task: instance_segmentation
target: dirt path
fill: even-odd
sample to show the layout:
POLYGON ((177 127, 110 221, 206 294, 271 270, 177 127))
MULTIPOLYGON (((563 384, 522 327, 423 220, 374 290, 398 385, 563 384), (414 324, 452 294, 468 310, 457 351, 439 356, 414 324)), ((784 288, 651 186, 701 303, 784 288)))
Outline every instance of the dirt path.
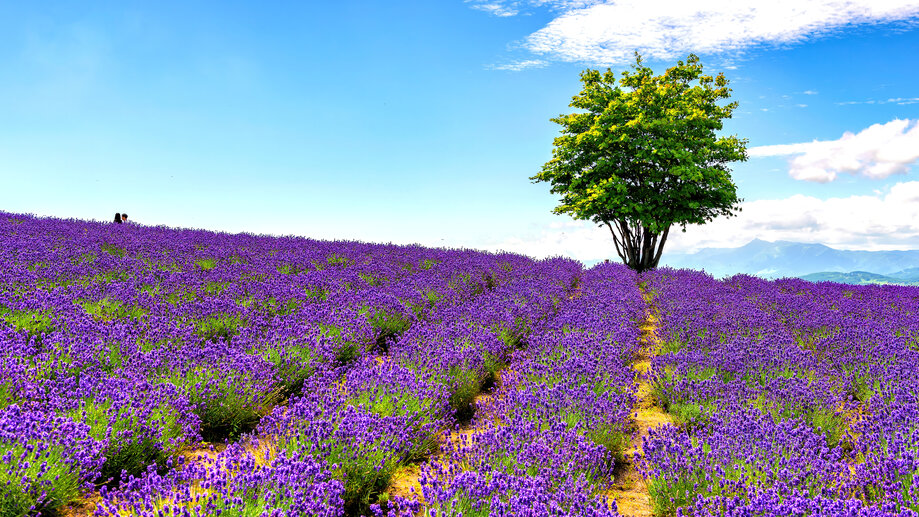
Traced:
POLYGON ((633 437, 630 447, 625 454, 625 463, 617 471, 613 486, 606 494, 608 498, 615 501, 621 515, 629 517, 649 517, 653 515, 651 504, 646 484, 636 467, 636 462, 642 453, 642 439, 649 434, 650 429, 666 424, 673 424, 673 418, 663 410, 653 395, 646 375, 660 342, 657 332, 657 316, 650 304, 650 296, 646 295, 646 299, 649 303, 646 318, 641 328, 642 333, 640 338, 641 344, 638 355, 632 365, 638 385, 638 401, 635 408, 635 423, 637 431, 633 437))

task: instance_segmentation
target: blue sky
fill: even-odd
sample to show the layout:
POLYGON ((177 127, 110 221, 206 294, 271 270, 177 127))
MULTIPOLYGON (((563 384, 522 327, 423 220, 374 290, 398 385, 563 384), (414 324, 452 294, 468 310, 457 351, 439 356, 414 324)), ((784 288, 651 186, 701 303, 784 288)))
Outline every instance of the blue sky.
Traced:
POLYGON ((567 105, 580 88, 578 73, 585 68, 627 69, 634 49, 658 72, 695 51, 709 73, 725 72, 740 105, 724 131, 749 139, 750 161, 735 165, 734 177, 745 204, 741 216, 675 235, 667 251, 684 251, 706 246, 739 246, 754 238, 820 242, 847 249, 919 249, 919 57, 919 2, 801 1, 754 2, 713 0, 692 3, 580 0, 484 1, 405 1, 294 3, 4 3, 0 11, 0 210, 105 221, 121 210, 140 223, 234 231, 511 250, 538 256, 562 254, 589 261, 614 256, 611 239, 603 230, 550 213, 556 201, 545 185, 528 181, 550 157, 558 127, 548 119, 573 110, 567 105))

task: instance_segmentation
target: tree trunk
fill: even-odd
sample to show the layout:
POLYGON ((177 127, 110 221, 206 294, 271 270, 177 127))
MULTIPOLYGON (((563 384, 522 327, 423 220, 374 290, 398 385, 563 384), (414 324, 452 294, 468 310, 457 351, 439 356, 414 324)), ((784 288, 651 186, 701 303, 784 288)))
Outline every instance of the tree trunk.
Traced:
POLYGON ((604 221, 613 236, 617 253, 624 264, 640 273, 656 268, 658 264, 669 233, 669 226, 662 233, 656 234, 639 224, 631 225, 626 220, 616 220, 612 222, 604 221))

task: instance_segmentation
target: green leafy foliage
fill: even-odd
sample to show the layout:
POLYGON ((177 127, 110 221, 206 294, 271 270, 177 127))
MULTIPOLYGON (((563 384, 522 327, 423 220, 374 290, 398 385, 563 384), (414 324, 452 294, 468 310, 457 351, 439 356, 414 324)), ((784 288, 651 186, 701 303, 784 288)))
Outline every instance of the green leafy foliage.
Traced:
POLYGON ((339 266, 343 267, 349 264, 349 260, 345 257, 337 254, 330 254, 326 260, 328 265, 335 266, 339 266))
POLYGON ((377 309, 368 317, 368 321, 377 333, 376 345, 379 347, 385 347, 388 341, 400 335, 411 327, 412 321, 408 316, 395 311, 391 311, 384 309, 377 309))
POLYGON ((720 215, 732 216, 739 203, 727 164, 746 159, 746 141, 733 136, 718 138, 715 133, 723 127, 722 120, 730 117, 737 104, 718 105, 718 101, 730 97, 727 79, 721 74, 715 77, 703 75, 698 56, 691 55, 661 75, 654 75, 637 54, 632 71, 622 72, 618 84, 612 71, 586 70, 579 75, 584 89, 572 99, 570 106, 583 111, 550 119, 562 126, 562 135, 554 139, 553 157, 531 181, 551 183, 551 193, 562 195, 555 212, 608 227, 613 235, 620 258, 631 268, 641 271, 656 267, 671 225, 703 224, 720 215))
POLYGON ((291 455, 301 454, 319 450, 324 451, 326 464, 336 466, 332 476, 344 484, 343 501, 347 515, 368 515, 371 502, 389 486, 393 475, 403 462, 389 447, 383 446, 382 438, 376 442, 364 443, 360 450, 356 449, 352 440, 341 438, 334 432, 327 438, 317 440, 315 434, 296 431, 278 436, 276 444, 278 450, 291 455))
MULTIPOLYGON (((409 417, 413 418, 406 424, 416 431, 426 425, 430 426, 434 425, 437 413, 435 409, 436 401, 430 399, 422 398, 406 389, 400 388, 390 388, 382 392, 373 393, 371 389, 349 394, 346 404, 362 408, 370 413, 385 417, 409 417)), ((439 447, 437 432, 431 432, 426 438, 415 443, 411 449, 406 452, 405 461, 413 461, 420 460, 437 451, 439 447)), ((431 431, 437 430, 431 427, 431 431)))

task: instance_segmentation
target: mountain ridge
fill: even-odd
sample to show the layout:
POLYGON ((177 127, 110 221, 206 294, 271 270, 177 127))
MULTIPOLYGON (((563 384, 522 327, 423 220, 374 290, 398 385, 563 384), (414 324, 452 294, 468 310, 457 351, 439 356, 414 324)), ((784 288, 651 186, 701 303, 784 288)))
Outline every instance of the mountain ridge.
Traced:
POLYGON ((786 241, 769 241, 754 239, 743 246, 735 248, 704 248, 694 253, 664 253, 660 265, 678 268, 702 269, 717 278, 742 273, 769 278, 818 276, 813 278, 828 278, 837 273, 837 278, 846 279, 847 274, 858 272, 863 275, 849 275, 849 280, 859 279, 867 281, 869 277, 863 274, 884 276, 888 278, 876 278, 874 283, 910 283, 919 282, 919 250, 891 250, 877 251, 855 250, 839 250, 820 243, 805 243, 786 241))

